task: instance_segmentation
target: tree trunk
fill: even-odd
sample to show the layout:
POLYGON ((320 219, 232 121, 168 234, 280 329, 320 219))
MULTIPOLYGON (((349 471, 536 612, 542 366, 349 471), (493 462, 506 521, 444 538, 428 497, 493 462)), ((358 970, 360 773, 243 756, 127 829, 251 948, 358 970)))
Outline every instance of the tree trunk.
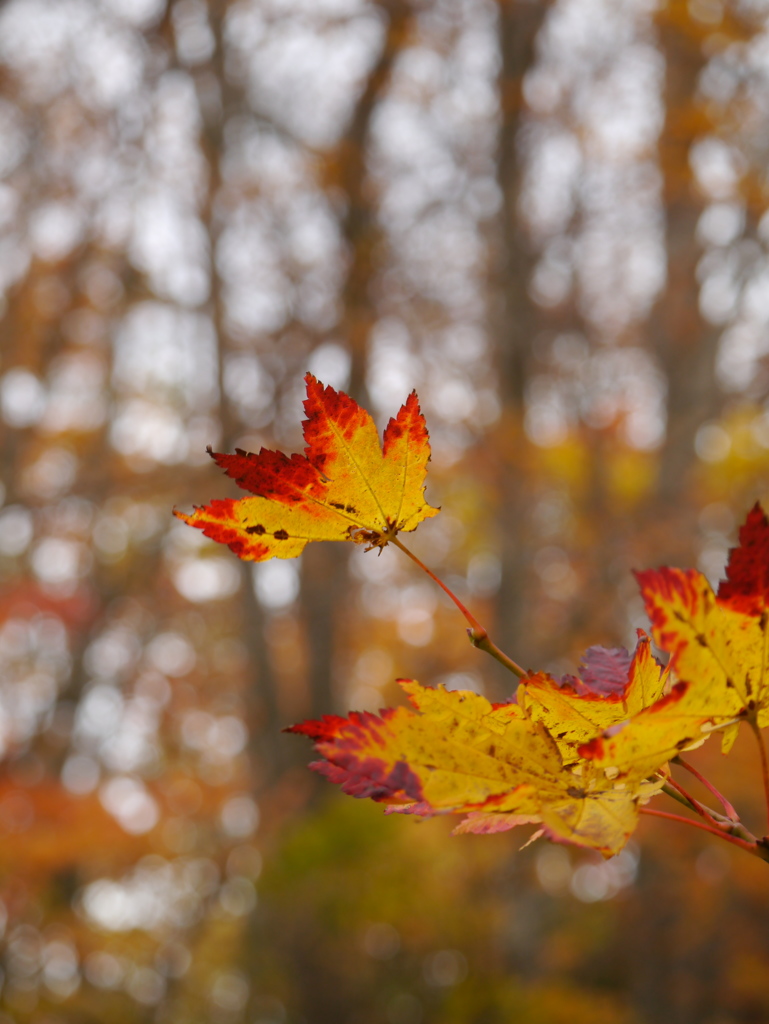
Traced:
MULTIPOLYGON (((550 2, 531 3, 520 0, 499 0, 498 38, 501 60, 498 88, 501 117, 496 174, 503 201, 492 295, 492 334, 499 372, 499 391, 503 409, 497 452, 500 468, 498 515, 499 547, 502 567, 495 638, 502 648, 526 668, 533 651, 526 639, 525 614, 525 582, 531 555, 527 534, 531 500, 517 456, 523 425, 524 401, 536 339, 542 327, 542 312, 530 296, 528 286, 537 255, 518 213, 523 171, 520 149, 520 131, 524 106, 523 78, 534 62, 537 35, 550 9, 550 2)), ((500 685, 509 686, 509 680, 500 678, 500 685)))
MULTIPOLYGON (((702 317, 698 302, 697 265, 702 254, 695 230, 705 202, 696 192, 689 164, 691 146, 707 127, 697 108, 697 85, 704 63, 700 34, 679 10, 679 0, 674 0, 657 14, 659 40, 666 64, 665 97, 665 120, 659 143, 660 162, 663 174, 663 202, 666 213, 667 282, 650 319, 651 344, 667 380, 667 432, 660 459, 654 514, 659 520, 682 511, 695 463, 694 439, 700 424, 719 413, 722 400, 716 378, 716 356, 720 331, 702 317)), ((669 529, 655 537, 656 557, 661 560, 694 558, 690 531, 669 529)))

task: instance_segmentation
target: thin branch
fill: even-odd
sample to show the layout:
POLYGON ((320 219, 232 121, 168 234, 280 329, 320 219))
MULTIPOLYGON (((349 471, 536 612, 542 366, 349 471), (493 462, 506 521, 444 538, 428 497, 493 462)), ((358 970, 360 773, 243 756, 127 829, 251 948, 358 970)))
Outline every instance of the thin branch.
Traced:
POLYGON ((520 678, 524 678, 527 674, 525 670, 502 651, 492 641, 483 627, 480 630, 472 629, 467 630, 470 641, 473 646, 489 654, 511 672, 520 678))
POLYGON ((693 766, 679 756, 673 759, 673 763, 679 765, 692 774, 704 786, 712 793, 721 804, 728 818, 734 821, 739 821, 740 817, 728 799, 722 795, 716 787, 693 766))
POLYGON ((401 550, 431 578, 450 598, 473 628, 475 630, 486 632, 478 621, 455 594, 411 551, 396 537, 391 537, 389 541, 401 550))
POLYGON ((738 846, 753 855, 765 860, 769 859, 769 851, 763 851, 756 841, 750 842, 702 822, 679 815, 642 807, 640 813, 680 822, 705 831, 738 846))
POLYGON ((761 761, 763 782, 767 809, 767 817, 769 821, 769 762, 763 736, 760 728, 755 720, 750 720, 749 724, 756 738, 759 748, 761 761))
POLYGON ((762 859, 769 859, 769 845, 763 841, 759 842, 753 834, 748 831, 739 819, 727 817, 698 801, 669 777, 665 777, 666 781, 661 791, 689 809, 694 811, 704 817, 722 832, 738 837, 750 843, 758 843, 762 859))
POLYGON ((467 632, 473 646, 488 653, 519 678, 523 678, 526 674, 525 670, 497 647, 490 638, 486 630, 452 591, 415 555, 398 539, 398 538, 394 536, 388 539, 401 550, 433 580, 446 594, 453 602, 469 623, 471 627, 467 632))
POLYGON ((696 810, 691 801, 683 796, 675 789, 670 786, 668 782, 666 782, 661 791, 685 807, 689 810, 696 810))
POLYGON ((668 780, 669 785, 679 792, 688 802, 693 810, 714 826, 718 827, 718 823, 709 809, 690 794, 674 779, 670 776, 668 780))

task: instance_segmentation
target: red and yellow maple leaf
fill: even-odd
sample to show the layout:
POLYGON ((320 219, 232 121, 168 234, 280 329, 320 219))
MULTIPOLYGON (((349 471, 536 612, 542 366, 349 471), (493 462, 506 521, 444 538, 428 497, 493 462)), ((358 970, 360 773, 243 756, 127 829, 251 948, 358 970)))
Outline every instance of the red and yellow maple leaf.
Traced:
POLYGON ((581 678, 567 677, 560 683, 546 673, 535 673, 524 678, 518 691, 518 702, 532 721, 543 723, 557 742, 566 763, 579 762, 578 747, 657 701, 664 691, 667 675, 652 654, 649 638, 639 630, 639 640, 632 660, 624 649, 589 648, 581 667, 581 678))
POLYGON ((430 454, 429 436, 414 392, 386 427, 382 444, 371 415, 347 395, 325 386, 307 373, 304 429, 305 454, 289 456, 263 448, 259 453, 212 454, 218 465, 252 496, 240 499, 216 500, 188 515, 176 511, 177 517, 202 530, 206 536, 228 545, 241 559, 260 561, 274 557, 287 558, 298 556, 308 542, 326 540, 351 541, 382 548, 401 531, 413 531, 420 522, 439 513, 424 500, 424 482, 430 454))
POLYGON ((579 755, 591 760, 597 768, 612 769, 619 778, 641 779, 660 771, 670 759, 683 751, 701 745, 709 736, 713 726, 729 721, 739 714, 743 704, 735 690, 725 683, 727 673, 739 671, 740 656, 735 650, 730 634, 734 624, 724 620, 708 581, 698 572, 664 569, 637 574, 652 622, 653 635, 660 647, 672 654, 668 669, 676 672, 678 680, 669 693, 621 721, 608 726, 603 735, 584 742, 578 748, 579 755))
POLYGON ((709 736, 712 730, 709 719, 701 713, 697 713, 697 703, 691 699, 692 688, 689 683, 679 682, 672 688, 671 692, 627 721, 611 727, 601 736, 579 746, 578 751, 581 756, 592 761, 596 768, 610 771, 618 780, 624 781, 645 779, 663 770, 668 762, 683 751, 700 746, 709 736))
POLYGON ((550 838, 596 849, 610 857, 624 845, 637 824, 638 804, 652 794, 654 787, 618 785, 586 761, 575 771, 564 766, 556 745, 543 724, 530 721, 516 703, 494 706, 474 692, 425 688, 413 681, 400 681, 419 714, 405 708, 387 709, 378 714, 352 712, 348 719, 330 715, 317 722, 305 722, 288 730, 311 737, 323 759, 311 767, 342 787, 347 794, 387 803, 391 809, 422 815, 457 813, 472 815, 459 829, 463 831, 499 831, 526 822, 538 822, 550 838))
MULTIPOLYGON (((683 704, 689 713, 706 717, 713 723, 722 724, 737 719, 751 720, 762 726, 769 724, 769 588, 769 522, 760 507, 755 505, 740 532, 740 545, 730 553, 727 575, 716 595, 703 575, 693 570, 662 569, 638 574, 656 642, 671 655, 671 664, 678 678, 690 684, 683 704)), ((729 729, 724 738, 726 749, 733 743, 735 729, 729 729)))
MULTIPOLYGON (((765 656, 763 630, 758 619, 721 605, 706 578, 696 570, 663 569, 638 574, 641 590, 651 622, 653 635, 659 646, 671 655, 671 667, 679 680, 688 684, 686 694, 682 694, 679 714, 707 720, 715 724, 723 724, 746 715, 751 707, 755 707, 757 676, 763 674, 762 664, 765 656)), ((732 745, 735 735, 734 729, 724 735, 725 750, 732 745)))
POLYGON ((677 753, 701 744, 715 728, 723 728, 722 750, 727 753, 733 743, 740 720, 752 721, 762 727, 769 724, 769 675, 766 668, 769 655, 769 521, 758 504, 751 511, 740 531, 739 546, 731 550, 726 577, 716 594, 705 577, 697 571, 664 568, 637 573, 656 643, 670 654, 670 668, 678 681, 669 694, 632 717, 622 729, 610 732, 580 746, 579 754, 593 760, 596 767, 615 767, 622 777, 639 777, 653 772, 677 753))

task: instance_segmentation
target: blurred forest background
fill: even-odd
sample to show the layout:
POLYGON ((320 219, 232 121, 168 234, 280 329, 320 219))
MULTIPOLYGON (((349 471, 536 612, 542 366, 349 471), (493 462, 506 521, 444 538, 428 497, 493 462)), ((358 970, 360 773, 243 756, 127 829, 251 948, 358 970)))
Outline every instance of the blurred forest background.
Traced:
MULTIPOLYGON (((279 731, 302 717, 397 702, 396 675, 509 697, 512 677, 468 644, 459 614, 402 556, 319 544, 298 560, 247 565, 172 518, 171 509, 235 494, 204 449, 299 448, 303 372, 348 391, 383 423, 416 387, 434 442, 427 498, 445 510, 416 534, 412 546, 476 612, 503 648, 525 666, 571 672, 588 644, 631 645, 644 617, 630 570, 658 564, 695 565, 717 580, 745 509, 769 493, 769 2, 760 0, 8 0, 0 6, 0 431, 4 443, 0 547, 0 894, 3 1024, 567 1024, 730 1024, 769 1020, 769 892, 765 865, 676 826, 646 820, 628 851, 612 862, 538 842, 520 853, 517 835, 449 838, 450 821, 413 824, 336 794, 307 771, 308 745, 279 731)), ((753 748, 739 744, 725 768, 713 744, 697 757, 759 829, 761 797, 753 748)))

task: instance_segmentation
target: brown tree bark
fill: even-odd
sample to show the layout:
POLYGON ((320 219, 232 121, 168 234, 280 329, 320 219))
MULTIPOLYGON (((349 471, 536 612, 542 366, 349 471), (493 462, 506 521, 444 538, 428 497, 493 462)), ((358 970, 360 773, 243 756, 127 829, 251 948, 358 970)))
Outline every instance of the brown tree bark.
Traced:
POLYGON ((383 253, 383 233, 378 222, 376 197, 368 166, 370 138, 372 119, 389 85, 395 64, 413 32, 415 11, 409 0, 382 0, 377 5, 387 23, 380 53, 369 73, 345 132, 327 163, 327 179, 329 184, 341 193, 343 208, 340 226, 347 252, 347 267, 341 298, 341 330, 351 356, 349 393, 365 408, 369 405, 366 384, 366 370, 369 338, 376 319, 376 310, 372 288, 383 253))
POLYGON ((659 43, 665 62, 665 119, 659 141, 659 154, 663 180, 663 202, 666 219, 665 237, 667 261, 667 280, 649 322, 650 343, 667 381, 667 424, 665 441, 660 456, 658 481, 651 512, 655 521, 669 521, 665 530, 653 530, 656 557, 660 562, 694 558, 691 530, 676 529, 668 517, 683 514, 696 457, 694 447, 696 433, 701 423, 718 414, 723 400, 716 380, 716 357, 720 330, 702 317, 698 302, 699 292, 696 273, 702 250, 695 233, 705 200, 696 190, 689 162, 691 147, 709 126, 697 99, 698 79, 707 59, 702 52, 702 28, 692 21, 680 0, 672 0, 658 12, 656 20, 659 43))
MULTIPOLYGON (((543 326, 542 312, 531 297, 528 287, 537 254, 519 214, 523 170, 520 134, 524 113, 523 78, 534 62, 537 36, 551 6, 550 2, 526 2, 522 0, 499 0, 498 31, 500 62, 498 93, 501 116, 497 162, 497 180, 503 200, 497 243, 498 251, 493 275, 491 332, 499 371, 499 391, 503 410, 497 445, 499 466, 498 527, 502 567, 495 638, 501 647, 525 667, 533 654, 532 645, 527 641, 525 623, 525 582, 532 553, 526 539, 531 500, 517 455, 522 433, 525 394, 537 337, 543 326)), ((509 680, 500 678, 500 685, 509 685, 509 680)))

